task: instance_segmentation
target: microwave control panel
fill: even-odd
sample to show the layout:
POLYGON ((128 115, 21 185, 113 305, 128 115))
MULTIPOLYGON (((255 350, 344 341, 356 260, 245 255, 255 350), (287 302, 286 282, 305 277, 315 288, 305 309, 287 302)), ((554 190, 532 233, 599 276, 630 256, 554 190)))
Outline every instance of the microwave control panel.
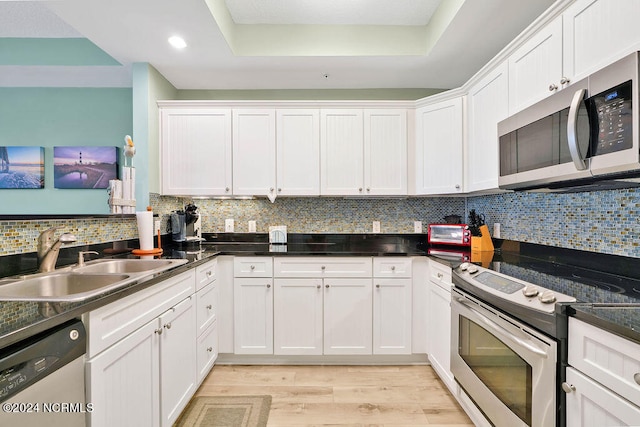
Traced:
POLYGON ((590 99, 593 110, 592 120, 596 120, 597 128, 594 127, 594 132, 598 134, 593 136, 594 144, 592 148, 596 155, 605 154, 631 148, 633 144, 632 137, 632 82, 628 81, 613 88, 593 96, 590 99))

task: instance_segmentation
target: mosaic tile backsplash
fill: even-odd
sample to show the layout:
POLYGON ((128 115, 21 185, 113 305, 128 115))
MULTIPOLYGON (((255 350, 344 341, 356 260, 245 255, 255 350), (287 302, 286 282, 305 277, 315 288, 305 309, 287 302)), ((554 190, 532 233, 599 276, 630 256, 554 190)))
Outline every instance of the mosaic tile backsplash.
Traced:
MULTIPOLYGON (((167 233, 169 213, 191 202, 197 205, 202 216, 204 232, 223 232, 225 219, 235 219, 235 232, 248 232, 248 221, 256 220, 258 232, 267 232, 270 225, 286 225, 289 231, 295 233, 371 233, 373 221, 381 221, 381 233, 413 233, 413 221, 422 221, 424 226, 431 222, 441 222, 446 215, 457 214, 465 217, 471 208, 485 215, 490 231, 496 222, 501 223, 501 238, 519 241, 640 258, 640 189, 631 189, 567 194, 511 193, 464 198, 460 197, 448 198, 363 199, 323 198, 279 198, 272 204, 266 199, 238 200, 200 200, 150 195, 150 203, 162 219, 161 226, 163 234, 167 233)), ((78 238, 77 246, 137 238, 136 218, 105 218, 68 220, 0 221, 0 255, 4 255, 35 251, 38 232, 58 224, 78 238)))
POLYGON ((501 237, 506 239, 574 249, 640 258, 640 189, 627 189, 590 192, 559 194, 527 193, 521 192, 487 196, 471 197, 467 199, 467 210, 474 209, 479 213, 485 214, 490 231, 496 222, 501 224, 501 237))

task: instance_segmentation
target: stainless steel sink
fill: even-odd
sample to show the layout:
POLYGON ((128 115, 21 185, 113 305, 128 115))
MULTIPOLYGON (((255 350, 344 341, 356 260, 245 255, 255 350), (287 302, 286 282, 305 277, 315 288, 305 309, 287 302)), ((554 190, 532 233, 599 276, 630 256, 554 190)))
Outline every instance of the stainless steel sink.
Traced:
POLYGON ((89 262, 82 266, 67 268, 56 271, 0 280, 0 301, 33 301, 66 302, 81 301, 125 286, 141 280, 152 275, 165 271, 188 262, 186 259, 173 259, 169 260, 155 259, 102 259, 89 262))
POLYGON ((142 259, 108 259, 104 260, 97 260, 86 263, 83 267, 75 267, 73 271, 87 273, 122 273, 126 274, 131 273, 141 273, 152 274, 167 270, 176 266, 184 264, 188 260, 178 259, 152 259, 148 260, 142 259))
POLYGON ((69 302, 82 300, 106 291, 120 287, 133 282, 132 276, 124 274, 87 274, 67 272, 36 275, 0 285, 0 300, 9 301, 62 301, 69 302))

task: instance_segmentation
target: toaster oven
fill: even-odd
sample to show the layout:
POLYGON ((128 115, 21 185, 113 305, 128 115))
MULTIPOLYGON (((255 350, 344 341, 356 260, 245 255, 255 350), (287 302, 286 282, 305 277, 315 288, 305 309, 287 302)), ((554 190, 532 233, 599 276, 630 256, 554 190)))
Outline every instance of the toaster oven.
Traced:
POLYGON ((428 224, 428 240, 429 244, 438 245, 448 245, 470 247, 471 245, 471 233, 467 224, 428 224))

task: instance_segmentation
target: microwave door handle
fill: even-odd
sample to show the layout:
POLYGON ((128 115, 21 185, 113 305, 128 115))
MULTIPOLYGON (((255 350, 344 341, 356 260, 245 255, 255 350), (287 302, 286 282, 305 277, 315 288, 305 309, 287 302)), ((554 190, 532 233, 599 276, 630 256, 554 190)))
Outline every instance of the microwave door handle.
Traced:
POLYGON ((548 357, 547 353, 531 344, 523 339, 514 335, 513 333, 505 329, 478 311, 463 297, 456 297, 456 301, 467 308, 467 309, 475 314, 482 323, 491 330, 501 334, 515 343, 535 354, 545 359, 548 357))
POLYGON ((584 160, 586 156, 581 151, 578 139, 578 132, 577 128, 578 116, 580 105, 585 96, 586 90, 581 88, 580 90, 576 91, 572 99, 568 115, 567 130, 567 135, 569 151, 574 164, 577 170, 586 170, 587 166, 584 160))

